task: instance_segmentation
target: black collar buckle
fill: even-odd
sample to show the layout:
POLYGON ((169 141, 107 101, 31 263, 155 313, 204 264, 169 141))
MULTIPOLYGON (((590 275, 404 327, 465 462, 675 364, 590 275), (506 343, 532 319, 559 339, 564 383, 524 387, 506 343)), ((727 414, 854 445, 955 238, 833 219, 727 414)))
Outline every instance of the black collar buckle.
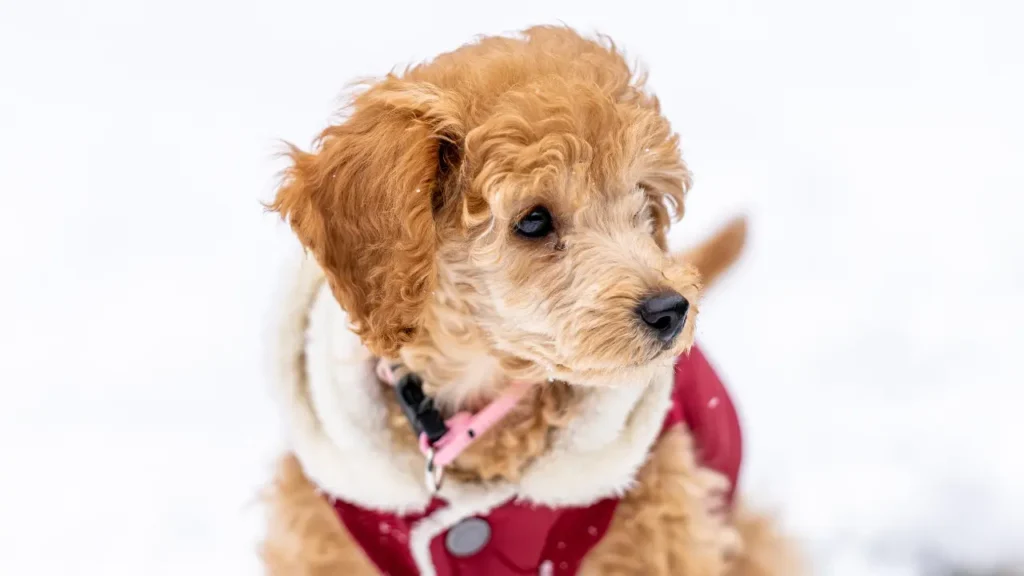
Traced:
POLYGON ((422 379, 414 373, 406 372, 397 382, 395 388, 398 401, 417 438, 425 433, 429 444, 433 445, 449 431, 444 419, 436 408, 433 399, 425 395, 422 386, 422 379))

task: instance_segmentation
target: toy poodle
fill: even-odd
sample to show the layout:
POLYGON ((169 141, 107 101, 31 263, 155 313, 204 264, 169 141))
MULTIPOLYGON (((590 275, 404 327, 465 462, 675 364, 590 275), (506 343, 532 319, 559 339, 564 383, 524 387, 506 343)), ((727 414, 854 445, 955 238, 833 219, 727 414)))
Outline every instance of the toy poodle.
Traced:
POLYGON ((566 27, 535 27, 513 37, 488 37, 355 90, 344 119, 326 128, 308 153, 292 146, 283 180, 270 207, 288 221, 307 253, 289 277, 273 351, 275 386, 291 446, 267 495, 270 519, 263 554, 270 575, 471 574, 792 575, 799 571, 790 547, 767 517, 750 511, 735 493, 742 450, 739 420, 725 388, 693 340, 701 291, 735 260, 745 240, 745 223, 738 219, 687 253, 672 254, 665 233, 681 215, 691 179, 676 137, 645 82, 607 38, 589 39, 566 27))

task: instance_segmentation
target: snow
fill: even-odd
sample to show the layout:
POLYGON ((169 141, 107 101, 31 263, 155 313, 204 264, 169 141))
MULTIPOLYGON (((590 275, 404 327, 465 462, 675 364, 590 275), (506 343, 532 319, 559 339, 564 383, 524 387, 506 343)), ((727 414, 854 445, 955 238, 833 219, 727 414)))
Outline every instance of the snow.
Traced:
POLYGON ((698 337, 737 395, 749 438, 743 490, 757 503, 775 511, 815 562, 816 575, 946 575, 955 566, 985 569, 1024 564, 1024 487, 1019 442, 1024 439, 1021 288, 1024 284, 1024 231, 1019 223, 1024 151, 1022 3, 880 0, 844 4, 809 0, 603 3, 519 1, 513 10, 488 3, 297 2, 10 2, 0 3, 0 176, 4 222, 0 229, 4 280, 0 285, 0 533, 6 574, 259 574, 254 548, 262 526, 257 495, 283 445, 263 370, 263 333, 283 258, 294 247, 288 230, 260 208, 273 192, 279 138, 306 145, 331 114, 346 82, 453 48, 476 34, 511 31, 533 23, 559 21, 607 33, 650 68, 652 82, 682 139, 697 184, 674 242, 682 248, 739 211, 752 218, 751 251, 706 300, 698 337))

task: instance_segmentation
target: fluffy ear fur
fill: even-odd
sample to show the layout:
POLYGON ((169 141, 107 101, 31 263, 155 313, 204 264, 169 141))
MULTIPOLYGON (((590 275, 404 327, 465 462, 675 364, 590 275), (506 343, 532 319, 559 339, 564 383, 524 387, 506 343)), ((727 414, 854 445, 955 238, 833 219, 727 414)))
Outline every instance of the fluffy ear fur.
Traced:
POLYGON ((349 315, 358 334, 375 354, 390 356, 413 337, 420 324, 422 309, 437 280, 434 259, 438 239, 433 210, 447 194, 438 183, 456 156, 451 149, 463 138, 454 108, 435 86, 388 77, 352 99, 350 115, 344 123, 328 127, 320 134, 310 154, 291 146, 289 154, 293 164, 285 172, 282 185, 270 207, 287 219, 300 240, 322 266, 337 300, 349 315))

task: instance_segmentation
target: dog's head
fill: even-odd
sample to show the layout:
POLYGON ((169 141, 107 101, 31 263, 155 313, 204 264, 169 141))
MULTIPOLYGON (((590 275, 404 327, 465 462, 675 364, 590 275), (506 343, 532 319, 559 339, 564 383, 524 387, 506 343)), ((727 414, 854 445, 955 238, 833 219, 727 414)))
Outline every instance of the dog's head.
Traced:
POLYGON ((536 28, 517 38, 489 38, 372 85, 353 98, 347 120, 323 131, 312 154, 291 149, 292 162, 272 207, 288 218, 298 237, 324 268, 333 291, 369 349, 389 357, 414 348, 471 363, 480 361, 465 356, 484 355, 516 377, 554 377, 578 384, 601 384, 634 379, 668 363, 691 344, 699 285, 695 269, 667 253, 665 235, 673 216, 679 216, 690 178, 674 136, 656 101, 610 43, 590 41, 564 28, 536 28))

